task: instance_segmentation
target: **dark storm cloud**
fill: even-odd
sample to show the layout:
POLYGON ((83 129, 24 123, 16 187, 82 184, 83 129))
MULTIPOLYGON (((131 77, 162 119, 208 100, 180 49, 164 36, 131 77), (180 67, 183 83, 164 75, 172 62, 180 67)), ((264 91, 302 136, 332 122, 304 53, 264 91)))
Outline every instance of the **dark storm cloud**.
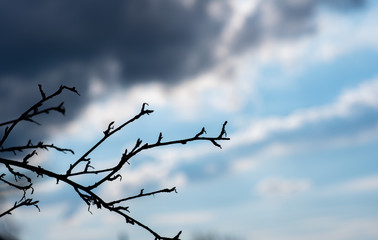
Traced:
MULTIPOLYGON (((40 98, 37 84, 42 83, 47 92, 52 92, 62 84, 77 87, 83 97, 63 96, 68 108, 66 119, 51 115, 49 120, 56 124, 70 120, 88 100, 89 79, 95 77, 107 81, 108 86, 111 80, 124 86, 153 80, 170 84, 205 71, 223 59, 215 58, 215 50, 221 38, 222 32, 230 19, 232 11, 228 0, 200 0, 194 1, 160 0, 33 0, 0 0, 0 121, 16 117, 21 111, 40 98)), ((242 30, 235 35, 230 47, 229 55, 235 55, 248 49, 258 47, 265 38, 282 39, 293 38, 309 33, 314 33, 316 29, 313 23, 315 13, 319 6, 326 6, 342 11, 362 6, 365 1, 359 0, 266 0, 261 2, 256 10, 248 17, 242 30), (272 9, 275 20, 269 20, 272 9)), ((34 135, 45 136, 40 128, 34 135)))
MULTIPOLYGON (((119 63, 121 74, 120 79, 129 83, 145 80, 176 81, 186 76, 194 75, 212 66, 217 60, 214 56, 214 49, 220 39, 221 34, 231 15, 231 8, 228 1, 214 0, 191 1, 194 4, 182 4, 186 1, 167 0, 163 1, 151 0, 69 0, 61 1, 39 0, 32 1, 20 0, 10 1, 0 0, 0 77, 0 81, 6 77, 13 77, 19 79, 31 79, 53 72, 67 75, 69 79, 75 77, 65 72, 74 72, 72 68, 79 68, 83 72, 91 72, 95 65, 102 64, 107 59, 112 59, 119 63), (216 3, 222 13, 220 17, 214 17, 209 10, 211 5, 216 3)), ((312 21, 317 6, 322 5, 331 6, 336 9, 346 9, 363 5, 364 0, 267 0, 261 2, 256 10, 248 18, 243 30, 236 37, 233 47, 242 49, 255 46, 265 37, 294 37, 315 29, 312 21)))
MULTIPOLYGON (((0 40, 1 63, 0 76, 13 75, 28 77, 37 75, 44 71, 74 63, 84 65, 105 58, 113 58, 120 62, 123 72, 123 78, 130 82, 143 79, 156 78, 163 80, 183 77, 183 75, 194 74, 213 62, 212 47, 220 33, 227 17, 215 19, 208 12, 208 6, 211 0, 201 0, 189 7, 176 0, 155 1, 151 0, 110 0, 106 1, 94 0, 74 0, 58 1, 40 0, 31 2, 25 1, 0 1, 0 31, 3 36, 0 40)), ((223 2, 225 14, 228 6, 223 2)))
MULTIPOLYGON (((47 92, 52 92, 62 84, 76 87, 81 92, 82 98, 65 97, 69 110, 65 121, 70 119, 88 100, 89 79, 93 77, 120 82, 127 86, 137 82, 156 80, 171 83, 202 71, 215 63, 213 52, 214 44, 221 33, 230 10, 225 1, 204 0, 196 1, 191 4, 183 4, 182 1, 170 0, 159 1, 153 0, 70 0, 58 1, 42 0, 30 1, 26 0, 6 1, 0 0, 0 98, 1 120, 13 118, 32 103, 40 99, 37 83, 42 83, 47 92), (210 4, 217 2, 219 10, 224 14, 222 18, 212 16, 209 11, 210 4)), ((62 120, 54 115, 48 119, 58 125, 62 120)), ((33 135, 45 136, 42 132, 33 135)))

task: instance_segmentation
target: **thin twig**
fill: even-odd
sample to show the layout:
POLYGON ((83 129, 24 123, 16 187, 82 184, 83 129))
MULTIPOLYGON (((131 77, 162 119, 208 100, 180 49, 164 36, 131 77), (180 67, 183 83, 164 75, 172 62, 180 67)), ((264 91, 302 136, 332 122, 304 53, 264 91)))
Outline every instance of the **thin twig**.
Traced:
POLYGON ((177 192, 176 189, 176 187, 172 187, 174 188, 168 189, 169 188, 159 190, 152 192, 144 193, 143 188, 138 195, 133 196, 117 200, 116 201, 108 202, 109 205, 119 204, 119 203, 134 199, 148 196, 155 195, 161 193, 169 193, 174 191, 177 192))
POLYGON ((69 87, 62 85, 57 91, 52 94, 48 96, 45 96, 41 87, 39 88, 41 92, 41 95, 43 92, 42 99, 25 111, 17 120, 13 121, 10 127, 6 127, 4 134, 1 140, 0 141, 0 146, 3 146, 4 143, 16 125, 21 121, 30 121, 30 120, 29 116, 31 111, 38 112, 38 108, 42 106, 45 102, 61 94, 64 89, 68 90, 77 94, 80 95, 75 88, 76 87, 69 87))
POLYGON ((172 238, 162 236, 158 234, 146 225, 130 216, 129 207, 122 205, 127 201, 163 193, 176 192, 176 187, 163 189, 145 193, 143 188, 139 194, 107 202, 103 200, 101 196, 97 195, 94 191, 104 183, 113 181, 117 179, 123 180, 119 172, 130 159, 139 153, 145 150, 169 145, 180 144, 184 144, 194 141, 209 141, 215 146, 221 148, 219 141, 229 140, 225 128, 227 122, 224 122, 220 134, 216 137, 204 137, 206 130, 204 128, 193 137, 163 142, 163 137, 161 132, 156 143, 151 144, 147 143, 142 144, 142 140, 138 138, 134 146, 130 152, 125 150, 119 162, 113 167, 95 170, 88 156, 104 142, 114 134, 145 115, 149 115, 154 110, 146 109, 147 103, 143 104, 139 113, 132 118, 117 127, 114 126, 114 121, 109 123, 107 128, 104 132, 104 136, 70 166, 64 174, 51 171, 40 166, 36 166, 29 163, 29 159, 35 157, 39 149, 46 150, 53 149, 64 153, 69 152, 74 154, 73 150, 56 146, 53 144, 44 144, 42 141, 37 144, 32 144, 30 140, 26 145, 8 147, 4 149, 3 145, 10 134, 19 122, 24 121, 32 122, 38 124, 33 118, 40 114, 54 111, 64 114, 65 110, 62 103, 55 107, 40 109, 47 101, 61 94, 64 89, 79 94, 75 88, 62 86, 56 91, 48 96, 45 92, 40 84, 39 89, 41 95, 41 99, 22 114, 16 119, 0 123, 0 127, 5 126, 4 134, 0 141, 0 153, 11 152, 15 153, 30 150, 21 161, 0 157, 0 163, 4 165, 10 174, 14 176, 14 182, 4 179, 5 173, 0 176, 0 181, 15 189, 23 191, 22 198, 6 211, 0 214, 0 217, 9 214, 16 209, 23 206, 35 206, 39 211, 38 202, 31 198, 27 198, 27 194, 33 194, 33 187, 32 178, 25 173, 16 171, 13 167, 20 168, 34 173, 38 176, 46 176, 55 179, 57 183, 62 182, 72 187, 78 195, 88 206, 89 213, 91 207, 104 208, 121 216, 126 220, 126 223, 136 225, 144 229, 152 234, 156 240, 179 240, 181 230, 177 235, 172 238), (105 174, 100 180, 87 187, 70 178, 78 175, 105 174), (82 170, 78 170, 77 167, 81 163, 86 163, 82 170), (18 180, 27 181, 28 184, 16 183, 18 180))

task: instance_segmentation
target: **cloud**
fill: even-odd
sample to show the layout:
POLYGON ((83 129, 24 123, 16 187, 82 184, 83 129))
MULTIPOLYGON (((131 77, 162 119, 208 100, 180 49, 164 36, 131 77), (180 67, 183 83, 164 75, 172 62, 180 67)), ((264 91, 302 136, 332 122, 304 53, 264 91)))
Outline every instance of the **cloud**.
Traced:
MULTIPOLYGON (((63 118, 49 116, 51 121, 48 125, 59 125, 72 120, 94 97, 112 93, 120 85, 127 88, 148 81, 157 81, 167 84, 190 81, 199 76, 223 68, 232 73, 234 66, 227 63, 231 58, 236 58, 247 49, 257 49, 268 35, 272 39, 288 35, 301 36, 314 17, 313 10, 319 5, 331 5, 336 9, 344 9, 346 5, 353 7, 363 5, 363 1, 311 1, 261 1, 246 7, 237 1, 196 0, 179 2, 171 0, 165 1, 138 0, 84 1, 50 1, 40 0, 31 5, 27 0, 15 2, 0 1, 0 31, 3 36, 0 40, 0 63, 2 67, 0 71, 0 99, 1 119, 15 117, 32 102, 40 99, 36 83, 42 83, 47 92, 53 91, 61 84, 76 86, 83 97, 79 99, 69 97, 65 99, 68 106, 67 117, 63 118)), ((240 101, 236 100, 228 104, 212 104, 230 109, 240 106, 240 101)), ((37 136, 44 138, 49 134, 41 128, 29 134, 33 137, 37 136)), ((217 103, 223 96, 212 93, 217 103)), ((28 127, 24 127, 19 132, 30 131, 28 127)), ((177 94, 176 97, 181 97, 189 94, 177 94)), ((194 80, 197 85, 202 80, 194 80)))
POLYGON ((129 1, 112 0, 107 2, 99 1, 57 1, 53 2, 40 0, 31 5, 26 0, 13 3, 2 1, 0 9, 1 23, 0 29, 4 37, 0 43, 0 48, 2 55, 0 62, 3 67, 0 72, 0 76, 13 75, 30 77, 41 72, 74 63, 78 64, 85 69, 87 64, 95 65, 99 60, 114 59, 121 65, 122 72, 125 80, 131 82, 137 79, 151 78, 168 79, 182 78, 185 74, 193 74, 210 65, 213 61, 212 46, 221 31, 229 11, 226 1, 195 1, 192 5, 188 6, 176 1, 127 0, 129 1))
POLYGON ((257 163, 254 159, 253 157, 247 158, 248 157, 244 157, 240 159, 233 160, 230 165, 230 170, 232 173, 236 173, 236 174, 250 171, 251 170, 256 169, 258 164, 257 163))
POLYGON ((287 0, 283 1, 279 0, 270 0, 266 1, 259 1, 250 8, 250 14, 244 15, 244 19, 239 20, 238 26, 239 30, 235 35, 234 40, 231 45, 234 52, 244 51, 249 48, 259 46, 263 41, 291 40, 311 34, 316 33, 317 29, 315 22, 315 18, 319 8, 323 6, 330 7, 337 10, 341 10, 357 8, 364 6, 365 1, 352 0, 350 1, 340 1, 324 0, 320 1, 302 0, 287 0))
MULTIPOLYGON (((0 80, 11 77, 17 79, 40 77, 45 73, 53 72, 67 79, 74 76, 74 83, 83 82, 78 77, 97 75, 107 80, 118 76, 128 83, 144 80, 154 80, 174 82, 207 70, 219 62, 216 51, 221 43, 232 35, 229 31, 237 33, 230 44, 236 48, 242 49, 258 46, 267 35, 273 38, 289 35, 296 37, 307 31, 314 17, 314 13, 318 6, 323 5, 332 6, 336 9, 361 6, 365 1, 350 0, 344 1, 310 1, 306 0, 296 1, 291 0, 279 1, 275 0, 251 2, 252 7, 247 7, 243 15, 244 19, 240 19, 240 10, 246 6, 236 1, 216 1, 212 0, 192 1, 188 4, 171 0, 165 1, 138 0, 84 1, 51 1, 40 0, 31 5, 26 0, 16 2, 0 1, 0 27, 3 37, 0 41, 0 64, 3 66, 0 71, 0 80)), ((233 49, 227 56, 235 55, 233 49)))
POLYGON ((299 240, 304 239, 308 240, 325 239, 345 240, 346 239, 350 240, 367 239, 374 239, 378 237, 378 231, 376 227, 378 221, 376 217, 356 218, 350 218, 331 216, 325 216, 327 217, 322 217, 306 219, 300 219, 296 221, 288 221, 267 229, 255 229, 250 233, 257 238, 255 239, 278 240, 299 240))
POLYGON ((332 122, 332 120, 337 119, 339 123, 353 116, 357 116, 365 110, 375 113, 378 108, 378 79, 374 79, 362 83, 354 89, 350 89, 339 95, 336 101, 327 105, 300 110, 297 110, 287 116, 281 117, 269 117, 251 122, 249 128, 233 135, 235 140, 228 144, 236 146, 261 142, 266 140, 280 132, 292 132, 301 129, 305 126, 321 123, 326 125, 332 122))
MULTIPOLYGON (((90 101, 99 95, 110 94, 118 85, 130 87, 136 83, 143 83, 147 81, 159 81, 167 83, 179 82, 210 68, 217 62, 214 55, 215 44, 229 15, 229 8, 226 1, 193 1, 191 5, 175 1, 128 0, 128 1, 113 0, 105 2, 101 1, 48 1, 40 0, 31 5, 26 1, 10 2, 0 1, 0 31, 3 36, 0 40, 0 66, 0 97, 1 121, 16 117, 33 102, 38 101, 40 97, 37 87, 37 83, 42 83, 46 92, 52 92, 61 84, 77 87, 83 97, 77 99, 68 97, 64 100, 69 107, 66 118, 59 118, 52 115, 47 125, 58 125, 71 120, 90 101)), ((47 132, 40 128, 29 135, 45 138, 47 132)), ((32 131, 27 127, 23 127, 19 132, 32 131)))
MULTIPOLYGON (((62 83, 76 86, 84 97, 78 98, 65 95, 63 100, 67 100, 68 117, 63 119, 52 117, 52 121, 58 126, 64 121, 76 120, 67 125, 70 131, 88 139, 98 130, 102 131, 115 116, 119 122, 140 108, 140 103, 146 100, 155 106, 172 108, 180 119, 189 119, 199 113, 209 114, 210 109, 230 113, 239 109, 245 99, 239 97, 245 86, 236 85, 231 75, 226 75, 235 68, 222 60, 237 56, 246 50, 256 49, 267 39, 273 41, 285 40, 316 33, 317 29, 313 22, 318 3, 329 4, 333 1, 262 1, 250 6, 240 18, 236 5, 230 10, 227 1, 194 1, 188 5, 173 1, 166 1, 159 6, 149 1, 130 1, 126 3, 114 0, 110 2, 86 1, 80 3, 72 1, 37 2, 27 7, 28 2, 16 3, 0 2, 0 29, 7 37, 0 38, 1 62, 5 67, 0 70, 0 107, 4 116, 13 116, 33 100, 40 98, 36 83, 40 81, 49 92, 62 83), (134 10, 125 16, 120 13, 123 8, 122 3, 134 10), (165 85, 173 82, 177 83, 171 89, 165 85), (224 65, 231 71, 219 71, 224 65), (147 79, 161 82, 146 83, 147 79), (278 11, 274 17, 269 11, 278 11), (228 82, 218 79, 230 78, 228 82)), ((241 143, 257 143, 273 137, 276 133, 297 131, 318 122, 323 123, 336 118, 347 119, 363 106, 377 108, 377 84, 373 81, 360 86, 360 90, 350 90, 329 105, 307 109, 281 117, 270 117, 258 120, 251 128, 232 135, 232 141, 226 149, 233 145, 239 147, 241 143)), ((131 183, 135 186, 141 182, 158 182, 164 186, 186 184, 187 176, 182 173, 171 175, 179 164, 177 160, 169 164, 144 164, 129 173, 131 183)), ((196 148, 185 151, 172 151, 172 158, 189 161, 212 152, 203 148, 196 148)), ((254 168, 245 158, 232 166, 236 173, 243 168, 254 168)), ((290 182, 280 186, 282 191, 300 191, 300 186, 290 182)), ((49 128, 48 133, 36 131, 35 136, 42 137, 57 133, 49 128)), ((286 147, 278 144, 272 148, 279 151, 286 147)), ((359 1, 336 1, 346 3, 359 1)), ((166 158, 156 157, 164 162, 166 158)), ((214 171, 211 165, 207 170, 214 171)), ((334 5, 338 10, 341 5, 334 5)))
POLYGON ((357 193, 367 192, 371 191, 375 191, 378 190, 378 177, 377 175, 373 175, 371 176, 367 176, 350 180, 333 187, 332 186, 332 191, 335 192, 357 193))
POLYGON ((293 180, 278 178, 266 178, 257 183, 256 187, 255 188, 258 195, 265 197, 290 196, 294 194, 304 192, 310 189, 311 188, 311 184, 310 180, 306 179, 299 179, 293 180))
MULTIPOLYGON (((286 116, 278 117, 267 117, 249 123, 249 130, 245 125, 239 126, 240 131, 229 132, 232 140, 224 143, 224 151, 230 153, 233 149, 245 146, 252 147, 253 154, 246 156, 240 156, 236 153, 236 159, 230 163, 223 162, 217 154, 218 150, 206 145, 186 147, 180 146, 162 149, 157 152, 147 152, 143 154, 151 160, 140 163, 127 170, 128 180, 116 186, 111 192, 121 195, 125 187, 137 188, 139 184, 156 184, 160 187, 179 186, 186 184, 188 180, 194 180, 201 177, 213 177, 228 172, 237 173, 244 171, 252 170, 258 166, 258 159, 264 159, 268 157, 285 155, 300 151, 311 151, 315 149, 332 148, 353 145, 376 139, 377 126, 374 121, 367 123, 366 118, 378 108, 378 79, 372 79, 361 84, 355 88, 346 90, 338 96, 334 102, 324 105, 296 111, 286 116), (215 158, 216 155, 216 168, 213 161, 207 161, 205 165, 198 159, 209 158, 215 158), (341 132, 337 130, 340 125, 346 126, 341 132), (357 119, 353 122, 349 119, 357 119)), ((142 87, 136 86, 128 91, 124 90, 114 93, 112 97, 89 105, 78 118, 65 129, 59 129, 62 134, 57 142, 68 143, 74 139, 78 141, 87 141, 94 138, 96 133, 100 134, 111 120, 116 120, 116 125, 129 118, 140 109, 139 103, 144 94, 149 97, 158 106, 151 106, 152 109, 157 109, 167 115, 167 110, 180 116, 191 109, 187 106, 180 108, 180 101, 174 102, 176 94, 191 85, 189 82, 180 84, 174 89, 167 90, 163 85, 155 83, 142 87), (118 109, 125 109, 121 113, 118 109), (180 115, 180 110, 185 112, 180 115)), ((211 87, 214 82, 202 79, 205 86, 211 87)), ((159 131, 155 129, 155 136, 149 131, 149 137, 156 138, 159 131)), ((159 128, 168 127, 163 123, 159 123, 159 128)), ((155 122, 154 118, 145 120, 155 122)), ((122 139, 123 143, 130 140, 122 139)), ((191 104, 197 104, 195 99, 191 104)), ((198 98, 204 93, 200 92, 198 98)), ((111 156, 117 159, 118 156, 111 156)))

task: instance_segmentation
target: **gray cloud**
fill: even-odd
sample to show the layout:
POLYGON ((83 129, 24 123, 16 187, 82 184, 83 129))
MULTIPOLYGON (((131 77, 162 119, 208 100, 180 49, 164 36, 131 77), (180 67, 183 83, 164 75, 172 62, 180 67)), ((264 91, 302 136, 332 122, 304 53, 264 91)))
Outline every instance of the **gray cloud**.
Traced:
MULTIPOLYGON (((0 67, 0 108, 2 112, 0 121, 15 117, 32 103, 40 99, 37 84, 42 83, 47 92, 52 92, 62 84, 77 87, 81 94, 81 98, 66 97, 66 101, 69 109, 68 116, 63 119, 51 114, 49 120, 57 124, 71 119, 88 100, 89 79, 93 77, 120 82, 124 85, 129 86, 137 82, 156 80, 172 83, 190 75, 203 71, 215 63, 213 52, 214 44, 221 32, 230 10, 225 1, 203 0, 186 5, 174 0, 159 1, 149 0, 111 0, 107 1, 91 0, 77 0, 57 1, 39 0, 31 2, 26 0, 8 1, 0 1, 0 67), (215 2, 220 5, 224 18, 213 17, 209 11, 209 5, 215 2)), ((34 135, 44 136, 43 129, 39 129, 34 135)))
MULTIPOLYGON (((0 0, 0 108, 1 114, 0 121, 14 117, 33 102, 39 99, 37 84, 42 83, 47 92, 52 92, 61 84, 76 86, 82 95, 81 98, 64 96, 68 106, 68 117, 62 119, 53 115, 48 119, 56 124, 71 120, 88 100, 89 79, 97 77, 106 81, 108 85, 115 82, 127 87, 132 84, 155 80, 171 84, 205 71, 224 59, 215 57, 215 50, 221 39, 222 33, 231 18, 232 9, 227 0, 193 0, 191 4, 186 1, 167 0, 163 1, 153 0, 68 0, 62 1, 36 0, 32 2, 25 0, 6 1, 0 0)), ((319 6, 327 6, 342 12, 364 5, 365 1, 361 0, 267 0, 260 3, 256 10, 247 17, 244 27, 234 37, 230 47, 230 55, 235 55, 247 49, 257 47, 267 38, 273 39, 292 38, 315 32, 314 17, 319 6)), ((40 128, 34 135, 45 136, 40 128)))
MULTIPOLYGON (((31 104, 40 99, 37 83, 42 83, 46 92, 52 92, 62 84, 76 86, 83 97, 79 97, 66 93, 54 103, 65 100, 67 107, 67 117, 63 118, 57 114, 49 114, 48 119, 44 116, 40 119, 44 126, 35 128, 29 123, 21 125, 7 143, 8 146, 25 144, 30 137, 35 142, 48 137, 47 125, 58 125, 73 119, 78 111, 91 99, 88 93, 91 78, 95 77, 127 86, 137 83, 155 80, 171 84, 202 72, 217 64, 221 59, 215 57, 215 50, 225 28, 230 19, 232 12, 227 0, 194 0, 192 5, 186 5, 176 0, 109 0, 105 1, 95 0, 33 0, 0 0, 0 122, 14 118, 31 104), (208 8, 216 1, 220 15, 214 16, 208 8)), ((248 49, 256 48, 266 39, 276 40, 291 39, 308 34, 315 34, 317 29, 314 20, 318 7, 324 6, 342 13, 363 6, 366 1, 360 0, 263 0, 247 18, 244 27, 232 38, 229 54, 234 56, 248 49), (269 19, 269 11, 273 12, 274 19, 269 19)), ((226 160, 215 166, 191 165, 178 170, 184 171, 190 179, 199 179, 216 176, 227 173, 228 167, 226 160)), ((286 141, 291 137, 295 140, 299 137, 283 135, 277 137, 286 141)), ((254 151, 260 146, 256 146, 248 151, 254 151)), ((0 138, 4 129, 0 127, 0 138)), ((268 144, 268 140, 260 145, 268 144)))
MULTIPOLYGON (((13 75, 28 77, 34 76, 49 69, 59 68, 74 63, 81 65, 84 70, 87 64, 92 64, 105 58, 112 58, 120 62, 123 78, 130 82, 145 79, 157 78, 163 80, 181 78, 186 75, 194 74, 212 64, 214 60, 212 54, 213 44, 217 39, 227 18, 214 18, 207 12, 208 6, 213 0, 198 1, 188 8, 179 1, 121 0, 100 1, 96 0, 66 1, 53 1, 39 0, 32 3, 25 1, 0 1, 0 31, 4 37, 0 39, 1 63, 0 76, 13 75)), ((223 2, 224 12, 227 13, 227 5, 223 2)))
POLYGON ((292 39, 316 32, 316 26, 314 21, 318 7, 327 7, 340 12, 360 8, 367 3, 363 0, 268 0, 264 1, 261 1, 256 10, 248 16, 243 27, 234 38, 231 48, 232 48, 234 53, 241 52, 247 48, 256 47, 262 42, 266 40, 292 39))
MULTIPOLYGON (((117 0, 101 1, 97 0, 59 1, 37 0, 32 3, 26 0, 8 1, 0 0, 0 31, 2 35, 0 42, 0 80, 9 77, 32 79, 52 71, 57 71, 75 66, 83 72, 91 72, 94 66, 103 65, 106 59, 115 60, 119 65, 122 80, 131 83, 144 80, 176 81, 186 76, 194 75, 209 68, 217 62, 214 51, 224 28, 230 19, 232 10, 228 1, 203 0, 187 4, 173 0, 160 1, 148 0, 117 0), (210 8, 212 4, 218 4, 217 8, 222 14, 215 18, 210 8)), ((252 47, 268 36, 273 38, 294 37, 314 30, 313 17, 317 7, 323 5, 343 10, 363 5, 364 0, 320 0, 316 1, 306 0, 297 1, 291 0, 267 0, 260 3, 257 9, 247 19, 244 27, 235 38, 234 48, 252 47)))

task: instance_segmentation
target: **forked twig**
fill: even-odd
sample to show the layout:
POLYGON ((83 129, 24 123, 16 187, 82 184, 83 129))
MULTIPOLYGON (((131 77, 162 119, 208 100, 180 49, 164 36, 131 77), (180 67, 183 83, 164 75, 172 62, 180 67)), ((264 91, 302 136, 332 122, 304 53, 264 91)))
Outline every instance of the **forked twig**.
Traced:
POLYGON ((147 109, 148 104, 144 103, 141 108, 140 112, 130 119, 117 127, 114 126, 114 122, 110 122, 105 130, 103 131, 104 135, 92 147, 69 166, 67 170, 62 173, 51 171, 43 167, 33 165, 30 160, 38 154, 38 151, 52 149, 64 153, 68 152, 74 154, 73 150, 41 142, 34 144, 30 141, 25 145, 4 147, 4 144, 13 130, 19 122, 24 121, 39 124, 32 118, 38 115, 55 111, 64 114, 65 110, 63 103, 54 107, 43 107, 47 102, 56 97, 66 90, 79 94, 74 87, 61 86, 57 91, 49 95, 44 92, 40 84, 39 89, 41 95, 41 99, 24 112, 16 119, 0 123, 0 127, 5 127, 3 136, 0 139, 0 153, 13 152, 15 155, 27 152, 21 160, 16 160, 0 156, 0 163, 4 165, 7 173, 14 177, 13 181, 5 178, 7 174, 3 172, 0 176, 0 182, 18 190, 23 192, 21 199, 15 202, 14 205, 0 215, 2 217, 9 214, 16 209, 23 206, 35 206, 39 211, 38 202, 26 196, 29 194, 32 195, 34 190, 32 178, 26 173, 14 169, 22 169, 28 172, 33 172, 38 176, 45 176, 56 179, 57 183, 62 182, 71 186, 78 195, 88 206, 88 212, 92 206, 99 208, 104 208, 121 216, 125 219, 127 224, 137 225, 149 232, 154 236, 156 240, 178 240, 180 236, 181 232, 171 238, 167 237, 163 237, 141 222, 130 216, 129 206, 123 205, 130 200, 151 196, 157 194, 164 193, 177 192, 175 187, 162 189, 150 192, 144 192, 144 188, 140 190, 139 194, 110 201, 104 201, 102 197, 92 191, 98 188, 106 182, 111 182, 117 179, 122 180, 122 175, 119 173, 126 163, 130 163, 130 159, 139 153, 146 150, 158 147, 177 144, 184 144, 195 141, 209 141, 215 146, 221 148, 219 141, 229 140, 225 128, 227 122, 224 122, 219 135, 215 137, 205 137, 206 131, 204 127, 203 129, 192 137, 177 140, 167 141, 162 141, 163 137, 162 132, 155 143, 144 143, 139 137, 131 151, 125 150, 118 163, 111 167, 96 170, 92 165, 89 155, 103 143, 113 135, 143 116, 151 114, 153 110, 147 109), (88 185, 81 184, 74 179, 75 176, 90 176, 94 174, 102 175, 98 181, 88 185), (28 183, 16 183, 19 181, 25 181, 28 183))

